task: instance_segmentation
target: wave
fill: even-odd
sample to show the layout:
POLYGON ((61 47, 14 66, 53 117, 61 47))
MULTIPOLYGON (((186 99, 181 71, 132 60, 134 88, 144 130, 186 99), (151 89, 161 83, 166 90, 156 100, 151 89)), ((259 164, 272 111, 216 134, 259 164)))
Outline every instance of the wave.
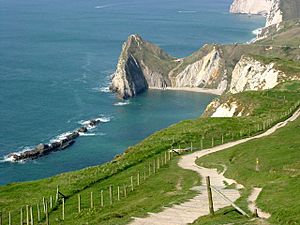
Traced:
POLYGON ((110 91, 109 86, 105 87, 101 87, 100 86, 99 91, 105 93, 109 93, 110 91))
MULTIPOLYGON (((0 162, 4 163, 5 162, 16 162, 13 156, 11 155, 14 154, 19 155, 27 151, 29 151, 33 149, 33 147, 25 147, 21 150, 16 152, 10 153, 4 156, 3 157, 0 161, 0 162)), ((19 163, 25 163, 25 160, 19 160, 21 161, 16 161, 19 163)))
MULTIPOLYGON (((97 126, 95 125, 90 125, 90 124, 92 120, 85 120, 87 121, 82 120, 77 122, 82 125, 83 126, 84 126, 89 130, 91 130, 95 128, 97 126)), ((111 117, 103 116, 99 117, 94 119, 95 121, 103 123, 107 123, 111 121, 111 117)))
POLYGON ((79 135, 82 136, 95 136, 98 134, 94 133, 85 133, 79 132, 79 135))
POLYGON ((93 91, 98 92, 106 93, 110 93, 110 91, 109 86, 104 86, 106 87, 96 87, 92 88, 93 91))
MULTIPOLYGON (((62 144, 64 140, 64 142, 68 141, 73 140, 79 136, 87 136, 106 135, 102 133, 97 134, 93 133, 85 133, 86 131, 87 130, 80 132, 82 128, 80 128, 73 131, 69 131, 56 136, 50 140, 47 144, 44 144, 48 150, 50 146, 51 151, 55 151, 54 150, 59 148, 59 143, 62 144)), ((1 159, 0 158, 0 162, 19 162, 23 163, 27 159, 31 157, 32 156, 24 157, 24 160, 20 160, 13 156, 22 156, 22 153, 30 151, 36 152, 38 146, 34 146, 36 147, 26 147, 24 148, 20 151, 13 152, 6 155, 1 159)), ((105 123, 110 122, 111 118, 109 117, 104 116, 100 115, 102 116, 95 119, 84 121, 80 121, 78 122, 88 130, 94 129, 97 125, 99 123, 105 123)))
POLYGON ((252 33, 257 36, 258 35, 262 32, 262 28, 258 28, 254 30, 253 29, 252 33))
POLYGON ((191 10, 179 10, 178 13, 197 13, 197 11, 191 10))
POLYGON ((99 136, 103 136, 107 134, 105 133, 100 133, 102 132, 98 133, 81 133, 80 131, 79 135, 83 137, 99 136))
POLYGON ((118 102, 113 104, 115 106, 120 106, 129 105, 130 103, 130 101, 126 101, 122 102, 118 102))
POLYGON ((70 131, 63 133, 59 135, 54 138, 51 139, 50 142, 51 143, 59 142, 65 139, 66 139, 67 136, 71 134, 72 134, 72 132, 68 132, 70 131))
POLYGON ((112 4, 109 4, 105 5, 98 5, 93 8, 97 9, 101 9, 111 7, 114 5, 112 4))

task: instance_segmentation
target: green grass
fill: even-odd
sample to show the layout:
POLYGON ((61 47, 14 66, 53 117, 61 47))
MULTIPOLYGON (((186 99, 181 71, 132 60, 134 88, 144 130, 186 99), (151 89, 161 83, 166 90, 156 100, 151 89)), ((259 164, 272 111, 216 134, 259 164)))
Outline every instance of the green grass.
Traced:
MULTIPOLYGON (((152 135, 136 145, 128 148, 122 155, 118 155, 113 161, 105 164, 59 175, 36 181, 20 183, 14 183, 0 187, 0 209, 7 215, 8 211, 12 211, 15 215, 24 205, 34 205, 44 197, 54 196, 58 184, 62 193, 67 196, 66 211, 71 208, 73 213, 76 208, 77 195, 79 192, 84 200, 84 209, 88 207, 88 196, 93 190, 95 198, 95 205, 99 205, 99 193, 100 189, 106 190, 106 197, 109 184, 114 186, 115 191, 117 185, 128 184, 130 176, 136 177, 137 171, 142 172, 152 162, 172 147, 189 147, 192 141, 194 148, 206 148, 211 147, 213 138, 215 145, 221 144, 222 136, 225 143, 262 132, 263 124, 267 127, 287 117, 293 112, 289 109, 294 107, 300 96, 299 90, 294 88, 298 86, 292 83, 273 90, 257 92, 247 92, 234 96, 243 102, 252 105, 252 113, 250 117, 228 118, 200 118, 193 120, 187 120, 171 126, 152 135)), ((163 206, 182 201, 191 197, 195 193, 188 191, 199 179, 193 172, 180 169, 173 161, 169 167, 164 168, 156 175, 152 176, 135 191, 131 193, 126 200, 118 202, 111 208, 86 210, 79 215, 67 213, 65 225, 75 220, 83 224, 90 221, 97 221, 97 224, 121 224, 127 222, 131 216, 142 216, 148 211, 157 211, 163 206), (177 190, 179 180, 182 188, 177 190)), ((59 208, 50 213, 51 220, 59 217, 61 204, 59 208)), ((15 220, 19 218, 14 216, 15 220)))
MULTIPOLYGON (((300 135, 299 131, 300 123, 300 118, 286 127, 279 130, 270 136, 245 143, 221 152, 206 156, 198 160, 197 163, 206 167, 214 167, 215 163, 226 165, 228 169, 225 174, 225 176, 236 180, 247 188, 256 187, 262 187, 263 191, 258 200, 258 205, 264 210, 272 213, 272 217, 268 220, 273 224, 300 224, 300 198, 296 197, 300 195, 300 135), (260 163, 260 172, 255 172, 256 158, 258 158, 260 163)), ((219 214, 217 218, 228 220, 234 219, 233 214, 223 215, 219 214)))
MULTIPOLYGON (((74 221, 78 224, 124 224, 130 220, 132 216, 145 216, 147 212, 155 212, 160 210, 162 206, 167 206, 174 203, 178 203, 182 201, 193 197, 196 193, 189 189, 198 184, 200 180, 197 174, 194 172, 181 169, 177 166, 177 159, 175 158, 167 164, 163 166, 154 174, 151 166, 151 173, 149 176, 149 164, 153 164, 153 160, 144 162, 130 168, 102 181, 90 185, 80 192, 81 198, 81 206, 82 210, 80 214, 78 212, 78 195, 74 194, 67 197, 65 205, 65 222, 62 221, 62 208, 61 201, 50 213, 50 224, 70 224, 74 221), (113 185, 113 206, 110 205, 109 190, 109 185, 113 185), (100 192, 103 189, 104 203, 104 207, 101 207, 100 192), (94 208, 91 210, 90 200, 91 192, 93 192, 93 198, 94 208), (117 187, 120 186, 120 201, 117 200, 117 187), (138 171, 140 174, 140 186, 137 185, 137 177, 138 171), (133 177, 134 191, 131 191, 131 176, 133 177), (126 188, 127 197, 124 196, 124 184, 126 188)), ((21 201, 24 197, 30 193, 34 198, 32 200, 28 199, 27 204, 33 205, 35 219, 37 219, 37 214, 36 203, 39 202, 42 211, 42 199, 35 199, 39 193, 32 193, 30 189, 21 188, 25 195, 19 196, 21 201)), ((40 191, 49 203, 50 194, 54 198, 56 190, 52 188, 47 190, 38 189, 46 184, 40 181, 35 183, 35 188, 40 191)), ((9 190, 1 193, 1 201, 17 200, 15 195, 20 190, 9 190)), ((11 210, 14 222, 20 221, 19 209, 11 210)), ((68 185, 60 185, 60 191, 64 194, 68 193, 69 189, 68 185)), ((8 209, 3 218, 6 223, 8 219, 8 209)), ((66 183, 69 177, 65 175, 66 183)), ((46 218, 43 215, 43 220, 46 218)))
POLYGON ((288 75, 292 75, 295 76, 300 77, 300 62, 298 61, 291 60, 287 60, 279 58, 265 57, 263 56, 253 55, 254 58, 266 64, 273 63, 275 63, 275 67, 280 70, 284 72, 288 75))

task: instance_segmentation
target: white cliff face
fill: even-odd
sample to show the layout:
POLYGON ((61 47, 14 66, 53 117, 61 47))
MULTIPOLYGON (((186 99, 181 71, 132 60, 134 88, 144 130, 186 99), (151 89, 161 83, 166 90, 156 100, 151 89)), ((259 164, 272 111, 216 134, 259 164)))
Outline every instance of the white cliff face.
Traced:
POLYGON ((238 107, 237 103, 235 102, 231 102, 233 103, 227 104, 228 103, 221 104, 211 116, 212 117, 233 117, 236 112, 236 111, 238 107))
POLYGON ((256 14, 266 15, 270 12, 272 5, 273 0, 234 0, 230 8, 230 12, 233 13, 256 14))
POLYGON ((230 12, 233 13, 255 14, 258 14, 263 15, 267 17, 266 23, 266 27, 272 25, 277 24, 283 21, 282 12, 280 8, 280 1, 282 0, 234 0, 230 8, 230 12))
POLYGON ((281 12, 280 5, 280 0, 272 0, 272 6, 267 16, 266 25, 266 26, 270 26, 276 24, 278 24, 283 21, 282 10, 281 12))
POLYGON ((230 93, 237 93, 249 90, 260 90, 271 89, 277 85, 280 78, 285 76, 284 73, 274 68, 274 62, 266 65, 252 58, 246 56, 242 56, 240 60, 236 65, 232 73, 232 78, 230 86, 230 93))
POLYGON ((221 61, 220 52, 214 48, 210 53, 206 55, 201 59, 192 64, 187 66, 184 70, 175 77, 174 87, 179 87, 209 87, 211 88, 215 83, 216 87, 215 88, 222 91, 225 91, 227 87, 227 78, 226 74, 221 74, 221 61))
POLYGON ((246 109, 237 99, 234 98, 230 98, 226 100, 217 99, 213 100, 207 107, 204 113, 203 114, 204 117, 237 117, 246 116, 250 114, 251 110, 251 106, 248 105, 246 109))

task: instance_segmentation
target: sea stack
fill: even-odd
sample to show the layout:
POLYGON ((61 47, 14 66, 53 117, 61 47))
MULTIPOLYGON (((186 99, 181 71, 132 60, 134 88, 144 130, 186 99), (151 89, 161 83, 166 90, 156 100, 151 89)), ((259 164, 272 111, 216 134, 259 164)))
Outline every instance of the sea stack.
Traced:
POLYGON ((164 52, 157 46, 151 43, 144 41, 139 35, 135 34, 136 35, 130 35, 127 41, 123 44, 122 51, 120 55, 116 70, 112 77, 112 82, 110 88, 110 90, 116 93, 121 98, 126 99, 137 95, 145 91, 150 87, 160 87, 162 88, 169 85, 170 82, 167 76, 168 68, 166 65, 175 59, 164 52), (162 64, 166 61, 165 65, 162 64))

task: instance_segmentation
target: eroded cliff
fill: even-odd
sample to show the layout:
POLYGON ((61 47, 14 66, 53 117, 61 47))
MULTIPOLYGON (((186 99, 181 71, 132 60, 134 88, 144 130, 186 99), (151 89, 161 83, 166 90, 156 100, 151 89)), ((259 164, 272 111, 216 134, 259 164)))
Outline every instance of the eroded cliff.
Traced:
POLYGON ((169 85, 170 81, 167 76, 169 71, 176 63, 174 58, 170 56, 155 45, 145 41, 138 35, 131 35, 123 45, 115 73, 112 76, 112 80, 110 90, 117 93, 120 98, 127 98, 132 97, 146 90, 150 87, 160 87, 162 88, 169 85))

